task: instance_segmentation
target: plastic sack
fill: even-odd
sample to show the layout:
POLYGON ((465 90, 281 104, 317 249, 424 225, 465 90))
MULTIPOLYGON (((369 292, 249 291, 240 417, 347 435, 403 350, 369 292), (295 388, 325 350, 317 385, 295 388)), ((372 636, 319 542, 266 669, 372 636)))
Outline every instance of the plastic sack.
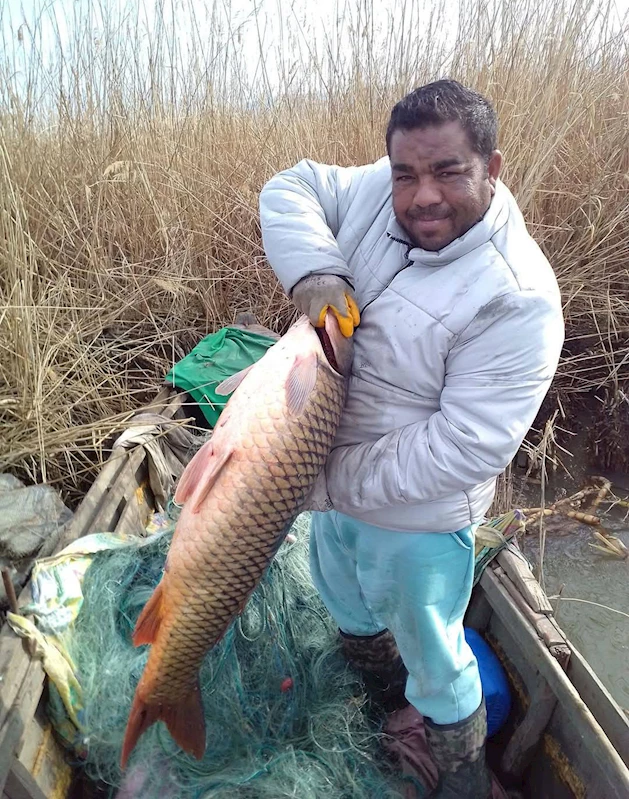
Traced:
POLYGON ((465 634, 466 640, 477 659, 483 692, 486 702, 488 737, 495 735, 502 727, 506 721, 511 708, 511 694, 506 674, 497 656, 481 635, 476 631, 470 628, 465 628, 465 634))
POLYGON ((190 353, 174 366, 164 378, 167 382, 191 395, 200 408, 210 427, 214 427, 229 397, 216 395, 215 390, 220 382, 258 361, 272 345, 276 343, 277 339, 235 327, 227 326, 201 340, 190 353))
MULTIPOLYGON (((25 583, 34 558, 49 556, 56 547, 63 531, 74 515, 65 505, 56 491, 50 486, 43 484, 26 486, 17 478, 10 474, 0 474, 0 568, 7 566, 15 567, 13 580, 17 590, 25 583)), ((3 586, 0 582, 0 607, 6 607, 7 601, 3 586)))

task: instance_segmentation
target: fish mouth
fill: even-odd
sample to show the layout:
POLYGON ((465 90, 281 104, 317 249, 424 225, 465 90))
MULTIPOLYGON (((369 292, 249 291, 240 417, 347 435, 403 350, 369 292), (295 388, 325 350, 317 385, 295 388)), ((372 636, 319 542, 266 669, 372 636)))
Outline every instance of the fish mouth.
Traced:
POLYGON ((332 369, 339 374, 341 374, 339 366, 337 362, 333 346, 332 345, 330 337, 324 328, 314 328, 320 342, 325 356, 332 369))

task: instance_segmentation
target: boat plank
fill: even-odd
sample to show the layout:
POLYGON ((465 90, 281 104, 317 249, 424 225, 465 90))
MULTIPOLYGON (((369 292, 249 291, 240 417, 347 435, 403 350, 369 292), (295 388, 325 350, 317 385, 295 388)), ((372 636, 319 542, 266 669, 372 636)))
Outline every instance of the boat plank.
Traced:
POLYGON ((64 548, 70 543, 86 534, 103 501, 103 497, 110 486, 114 485, 128 458, 128 452, 119 450, 113 452, 103 466, 100 472, 80 504, 71 522, 63 535, 58 547, 59 551, 64 548))
POLYGON ((572 652, 568 674, 576 689, 587 705, 624 762, 629 768, 629 721, 621 708, 598 678, 586 660, 575 647, 571 647, 572 652))
POLYGON ((119 507, 127 492, 134 492, 138 487, 136 474, 145 459, 146 453, 143 446, 139 446, 130 451, 123 468, 120 472, 116 481, 110 488, 90 526, 90 532, 104 532, 111 531, 118 519, 116 517, 119 507))
POLYGON ((47 799, 47 796, 41 788, 35 779, 23 763, 16 759, 8 776, 5 787, 5 791, 10 799, 47 799))
POLYGON ((145 534, 145 526, 142 521, 140 513, 140 508, 137 502, 129 499, 115 527, 114 533, 121 534, 141 536, 145 534))
POLYGON ((480 633, 485 631, 489 623, 493 611, 488 601, 484 591, 475 589, 465 615, 465 625, 474 629, 480 633))
MULTIPOLYGON (((27 653, 21 649, 24 658, 26 658, 27 668, 23 679, 0 728, 0 788, 4 787, 10 770, 20 747, 27 724, 34 714, 40 699, 44 682, 45 676, 41 663, 38 659, 30 659, 27 653)), ((23 640, 12 633, 15 642, 21 645, 23 640)))
POLYGON ((542 735, 548 724, 556 706, 557 698, 545 679, 540 676, 536 686, 531 695, 530 704, 522 721, 516 729, 509 742, 502 756, 501 765, 504 771, 511 776, 516 778, 521 777, 531 760, 541 740, 542 735))
POLYGON ((629 795, 629 770, 580 696, 557 661, 540 639, 535 629, 520 610, 498 577, 490 566, 485 572, 480 581, 496 614, 508 629, 522 652, 539 674, 544 678, 555 695, 564 715, 574 741, 587 744, 582 748, 583 758, 574 764, 575 769, 596 769, 597 780, 605 790, 605 799, 626 799, 629 795))
MULTIPOLYGON (((45 722, 40 719, 39 709, 34 716, 26 721, 25 729, 22 742, 18 749, 17 756, 20 761, 31 771, 36 760, 37 754, 44 738, 45 722)), ((40 709, 42 703, 40 701, 40 709)))

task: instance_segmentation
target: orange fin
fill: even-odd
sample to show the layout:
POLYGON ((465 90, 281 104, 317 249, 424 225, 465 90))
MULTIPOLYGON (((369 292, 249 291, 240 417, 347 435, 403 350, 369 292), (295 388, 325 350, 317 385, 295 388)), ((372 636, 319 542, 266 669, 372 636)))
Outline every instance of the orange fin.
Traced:
POLYGON ((318 363, 316 354, 313 353, 305 356, 298 356, 295 361, 288 376, 286 384, 286 396, 289 412, 298 417, 304 410, 308 400, 316 384, 318 363))
POLYGON ((125 770, 129 756, 135 747, 139 739, 150 726, 158 720, 160 708, 160 705, 148 705, 140 698, 137 689, 129 716, 124 738, 121 756, 121 768, 125 770))
POLYGON ((230 394, 235 391, 255 364, 253 364, 232 375, 221 382, 215 389, 215 394, 222 396, 230 394))
POLYGON ((121 768, 125 769, 130 755, 140 738, 152 724, 159 720, 165 721, 171 735, 180 748, 200 760, 204 756, 205 746, 205 720, 199 684, 178 704, 174 705, 147 704, 140 696, 137 690, 129 716, 121 756, 121 768))
POLYGON ((151 644, 155 641, 162 619, 161 607, 163 595, 163 583, 160 582, 147 602, 137 620, 132 639, 135 647, 145 644, 151 644))
POLYGON ((230 449, 226 449, 216 452, 212 439, 204 444, 192 459, 182 474, 180 481, 175 493, 174 500, 176 504, 185 504, 189 499, 194 499, 192 513, 198 512, 199 507, 217 480, 222 469, 226 464, 234 451, 230 449))
POLYGON ((171 735, 180 748, 198 760, 202 760, 205 750, 205 738, 206 740, 204 710, 201 695, 200 686, 198 680, 195 687, 179 704, 161 706, 160 717, 166 724, 171 735))

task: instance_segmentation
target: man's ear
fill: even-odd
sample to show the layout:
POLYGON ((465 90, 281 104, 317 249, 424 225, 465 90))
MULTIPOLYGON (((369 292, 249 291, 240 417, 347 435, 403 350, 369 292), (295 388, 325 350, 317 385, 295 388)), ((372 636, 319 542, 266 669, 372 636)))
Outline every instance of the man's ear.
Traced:
POLYGON ((494 150, 491 155, 487 165, 487 169, 489 182, 492 189, 492 194, 495 189, 496 184, 502 165, 502 153, 498 150, 494 150))

